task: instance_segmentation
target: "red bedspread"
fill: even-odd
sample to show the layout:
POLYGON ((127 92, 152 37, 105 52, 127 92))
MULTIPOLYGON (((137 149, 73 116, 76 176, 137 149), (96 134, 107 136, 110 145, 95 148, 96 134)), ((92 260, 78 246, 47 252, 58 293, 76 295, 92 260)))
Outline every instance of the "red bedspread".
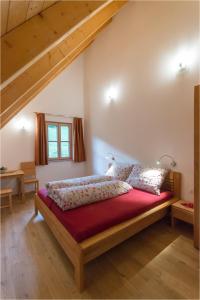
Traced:
POLYGON ((154 195, 140 190, 134 189, 127 193, 116 197, 95 203, 70 210, 66 211, 62 211, 55 203, 52 199, 47 196, 47 189, 40 189, 38 193, 39 196, 43 201, 55 215, 73 237, 78 243, 108 228, 138 215, 162 203, 171 198, 172 194, 171 192, 162 192, 160 196, 154 195))

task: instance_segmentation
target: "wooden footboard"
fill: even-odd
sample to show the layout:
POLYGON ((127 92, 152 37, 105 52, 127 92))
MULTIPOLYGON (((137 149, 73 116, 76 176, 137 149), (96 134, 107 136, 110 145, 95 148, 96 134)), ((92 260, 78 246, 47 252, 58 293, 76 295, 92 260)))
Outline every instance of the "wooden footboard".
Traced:
POLYGON ((36 194, 35 197, 35 213, 40 212, 44 218, 52 232, 74 266, 75 272, 75 281, 79 291, 82 291, 84 287, 84 265, 88 262, 102 254, 125 240, 157 221, 163 218, 168 212, 170 206, 178 200, 177 198, 173 198, 158 206, 138 216, 121 223, 110 228, 92 237, 87 239, 80 243, 76 242, 67 230, 60 222, 51 211, 36 194))
POLYGON ((70 260, 74 266, 75 270, 75 279, 77 286, 80 291, 83 289, 84 282, 83 267, 83 252, 79 243, 78 244, 67 230, 60 222, 56 217, 51 211, 37 195, 36 193, 35 195, 35 211, 36 215, 39 211, 44 218, 49 227, 57 240, 70 260))

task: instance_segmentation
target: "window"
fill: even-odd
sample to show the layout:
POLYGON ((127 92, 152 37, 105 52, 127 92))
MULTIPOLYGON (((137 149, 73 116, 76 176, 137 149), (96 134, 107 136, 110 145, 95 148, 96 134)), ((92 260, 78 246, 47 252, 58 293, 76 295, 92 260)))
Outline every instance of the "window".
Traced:
POLYGON ((48 152, 48 159, 51 160, 68 160, 72 159, 72 124, 68 123, 48 122, 46 122, 47 126, 47 132, 48 152))

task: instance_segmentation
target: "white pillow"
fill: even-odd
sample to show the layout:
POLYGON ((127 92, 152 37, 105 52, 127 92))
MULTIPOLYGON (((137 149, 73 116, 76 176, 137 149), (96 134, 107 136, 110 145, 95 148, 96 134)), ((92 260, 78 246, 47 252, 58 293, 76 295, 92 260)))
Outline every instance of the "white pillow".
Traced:
POLYGON ((156 168, 145 168, 139 165, 135 165, 133 168, 131 173, 126 181, 128 183, 133 187, 149 192, 153 194, 160 195, 160 189, 163 183, 168 171, 166 169, 156 168))
POLYGON ((113 163, 111 167, 110 167, 106 173, 107 176, 111 176, 115 178, 116 179, 123 181, 127 181, 126 180, 130 174, 132 170, 134 165, 132 164, 117 163, 113 163))

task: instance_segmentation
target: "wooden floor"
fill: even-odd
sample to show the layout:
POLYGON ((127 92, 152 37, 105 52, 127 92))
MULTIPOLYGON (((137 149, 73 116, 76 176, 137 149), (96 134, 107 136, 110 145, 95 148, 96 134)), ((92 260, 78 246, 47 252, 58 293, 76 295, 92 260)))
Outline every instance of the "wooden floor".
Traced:
POLYGON ((40 215, 33 217, 33 198, 29 196, 24 204, 16 199, 12 216, 7 209, 2 210, 1 227, 1 299, 13 298, 18 299, 86 299, 120 299, 198 299, 198 251, 193 248, 192 235, 192 227, 179 222, 175 230, 170 227, 168 220, 160 221, 88 264, 86 268, 87 288, 82 294, 78 293, 73 278, 73 267, 56 241, 40 215))

